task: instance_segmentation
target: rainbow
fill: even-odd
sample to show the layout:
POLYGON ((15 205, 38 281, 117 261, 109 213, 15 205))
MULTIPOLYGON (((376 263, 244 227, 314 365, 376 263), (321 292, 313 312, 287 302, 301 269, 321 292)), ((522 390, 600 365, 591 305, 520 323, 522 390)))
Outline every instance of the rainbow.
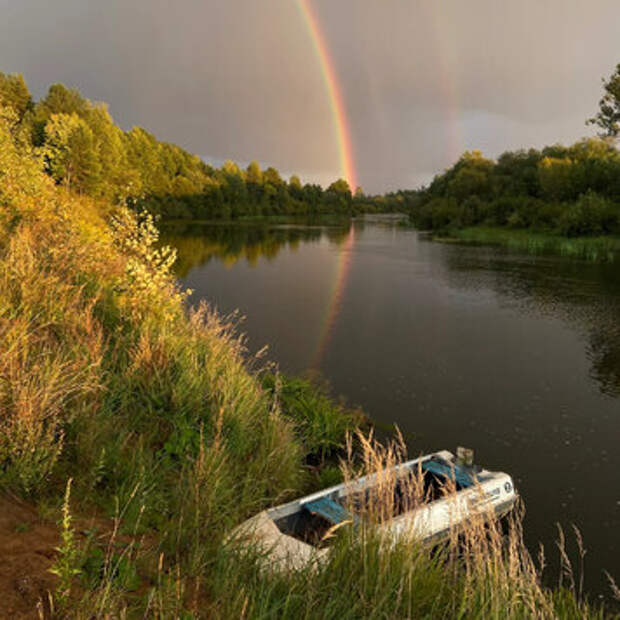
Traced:
MULTIPOLYGON (((352 140, 346 114, 346 109, 333 62, 330 57, 327 44, 319 26, 319 22, 309 0, 298 0, 297 4, 308 30, 319 61, 328 96, 337 139, 340 164, 340 172, 354 193, 357 187, 357 179, 354 162, 352 140)), ((328 345, 335 323, 340 312, 352 259, 355 236, 352 224, 347 236, 340 249, 333 280, 325 313, 321 320, 317 349, 312 357, 311 368, 318 368, 328 345)))
POLYGON ((318 345, 312 357, 311 368, 316 369, 319 367, 330 340, 336 320, 340 312, 346 288, 346 284, 352 263, 353 251, 355 239, 354 225, 351 224, 348 234, 343 244, 339 249, 339 255, 334 279, 330 290, 329 301, 322 319, 318 341, 318 345))
MULTIPOLYGON (((343 97, 338 83, 334 64, 329 54, 329 49, 320 28, 319 22, 309 0, 297 0, 297 5, 311 37, 320 65, 328 96, 337 137, 341 174, 348 183, 352 193, 357 187, 357 181, 353 155, 353 147, 343 97)), ((441 80, 441 96, 448 104, 444 123, 446 134, 445 146, 446 160, 455 162, 464 150, 465 142, 462 128, 457 117, 458 95, 454 82, 451 78, 454 59, 447 56, 443 51, 446 47, 441 39, 441 19, 438 6, 438 2, 421 3, 422 17, 428 24, 434 38, 435 59, 441 80)), ((354 227, 351 226, 347 238, 340 249, 329 299, 321 324, 318 346, 313 357, 312 368, 317 368, 321 362, 329 342, 332 331, 341 309, 347 280, 351 267, 355 238, 354 227)))
POLYGON ((346 115, 346 109, 341 91, 338 83, 334 64, 329 55, 329 49, 319 26, 318 20, 309 0, 298 0, 298 7, 307 26, 318 58, 328 95, 337 137, 340 163, 340 173, 349 184, 351 192, 355 192, 357 185, 357 180, 353 155, 352 141, 346 115))

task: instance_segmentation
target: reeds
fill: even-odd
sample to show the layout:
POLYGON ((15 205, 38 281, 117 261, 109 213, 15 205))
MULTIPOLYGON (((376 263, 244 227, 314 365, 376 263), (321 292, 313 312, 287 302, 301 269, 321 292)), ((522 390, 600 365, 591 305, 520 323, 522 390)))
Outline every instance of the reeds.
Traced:
POLYGON ((535 255, 542 254, 555 254, 571 258, 581 259, 592 262, 615 262, 620 255, 620 240, 617 236, 583 237, 571 238, 551 233, 538 232, 527 230, 518 230, 502 228, 474 227, 451 231, 450 239, 459 242, 478 244, 499 245, 513 250, 535 255))

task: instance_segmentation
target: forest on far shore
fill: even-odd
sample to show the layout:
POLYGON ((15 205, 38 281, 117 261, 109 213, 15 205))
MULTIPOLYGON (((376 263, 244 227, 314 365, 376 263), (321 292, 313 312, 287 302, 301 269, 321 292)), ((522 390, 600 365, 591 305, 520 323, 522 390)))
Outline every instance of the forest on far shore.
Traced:
POLYGON ((116 125, 105 104, 90 102, 76 90, 54 83, 44 98, 35 103, 22 76, 0 74, 0 102, 14 115, 10 120, 13 133, 43 161, 45 171, 59 185, 81 195, 146 210, 165 219, 233 219, 241 217, 338 215, 348 217, 367 212, 407 212, 416 228, 444 232, 482 226, 535 231, 568 237, 620 235, 620 152, 615 146, 620 127, 620 64, 604 85, 598 113, 586 122, 600 127, 599 137, 583 139, 569 147, 557 144, 543 148, 504 152, 494 161, 476 150, 465 152, 453 166, 436 176, 427 187, 370 196, 357 187, 353 193, 346 180, 338 178, 325 189, 317 184, 303 183, 296 174, 285 180, 274 167, 263 168, 254 160, 245 169, 228 160, 219 169, 174 144, 160 141, 140 126, 125 132, 116 125))
POLYGON ((447 231, 476 226, 487 226, 542 231, 566 237, 620 235, 620 151, 615 147, 620 128, 620 63, 609 79, 603 82, 604 91, 597 114, 586 122, 599 128, 598 138, 585 138, 570 146, 554 145, 543 148, 506 152, 495 160, 484 157, 480 151, 467 152, 450 168, 435 177, 428 186, 416 191, 402 191, 388 196, 390 203, 408 212, 417 229, 447 231))
POLYGON ((350 188, 346 180, 338 178, 325 189, 317 184, 303 183, 296 174, 285 180, 273 166, 262 170, 258 162, 253 161, 244 169, 228 160, 219 168, 209 165, 199 157, 174 144, 160 141, 145 129, 136 126, 126 132, 116 125, 105 103, 92 103, 75 89, 59 84, 52 85, 43 99, 34 101, 22 75, 8 75, 0 72, 0 103, 13 111, 12 132, 44 159, 46 173, 56 182, 79 194, 145 209, 164 218, 186 219, 228 219, 237 217, 283 215, 337 215, 350 216, 362 212, 386 211, 389 204, 381 197, 367 197, 360 188, 350 188))

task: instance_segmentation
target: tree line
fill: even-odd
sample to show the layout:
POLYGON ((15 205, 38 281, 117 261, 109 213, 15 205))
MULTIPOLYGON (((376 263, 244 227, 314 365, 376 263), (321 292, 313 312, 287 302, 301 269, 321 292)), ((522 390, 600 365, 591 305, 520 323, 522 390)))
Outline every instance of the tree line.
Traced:
POLYGON ((480 225, 542 230, 570 237, 577 236, 620 234, 620 153, 616 147, 616 140, 620 130, 620 64, 613 75, 603 82, 604 90, 597 115, 585 122, 598 126, 600 131, 598 138, 582 139, 571 146, 553 145, 540 150, 534 149, 505 152, 495 160, 484 157, 480 151, 467 152, 450 168, 435 177, 429 185, 417 191, 401 191, 388 196, 388 200, 408 211, 415 225, 423 229, 448 230, 480 225))
POLYGON ((243 169, 230 160, 217 168, 174 144, 161 141, 143 128, 137 127, 125 132, 116 125, 105 104, 91 102, 74 89, 58 84, 52 85, 43 99, 34 101, 22 76, 0 73, 0 105, 13 110, 14 131, 42 157, 45 169, 58 185, 63 185, 71 191, 118 203, 123 202, 167 218, 229 219, 243 216, 339 214, 348 216, 365 211, 376 211, 383 206, 357 188, 354 194, 345 179, 338 179, 325 189, 317 184, 303 183, 296 174, 285 180, 273 166, 263 170, 255 160, 243 169))

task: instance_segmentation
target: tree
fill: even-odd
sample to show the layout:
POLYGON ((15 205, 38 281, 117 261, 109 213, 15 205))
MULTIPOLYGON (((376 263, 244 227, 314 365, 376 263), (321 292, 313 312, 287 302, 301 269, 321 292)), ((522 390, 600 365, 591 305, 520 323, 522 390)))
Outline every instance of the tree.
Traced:
POLYGON ((140 181, 138 172, 129 166, 126 146, 123 133, 115 124, 104 104, 93 105, 88 112, 85 120, 93 133, 98 160, 101 166, 101 183, 95 188, 96 194, 114 201, 122 201, 131 195, 136 195, 140 188, 140 181))
POLYGON ((563 158, 545 157, 538 163, 539 179, 544 196, 552 200, 566 200, 575 198, 575 171, 577 167, 574 161, 569 158, 563 158))
POLYGON ((47 96, 40 102, 39 106, 43 108, 50 117, 53 114, 75 114, 81 117, 85 116, 90 108, 90 102, 81 95, 78 90, 66 88, 63 84, 58 83, 50 86, 47 96))
POLYGON ((329 192, 333 192, 337 194, 346 195, 348 194, 350 197, 351 191, 348 182, 344 179, 341 178, 331 183, 328 189, 329 192))
POLYGON ((13 108, 17 114, 19 119, 23 118, 24 114, 33 107, 32 98, 22 75, 21 74, 7 75, 0 71, 0 105, 8 106, 13 108))
POLYGON ((168 188, 164 178, 160 157, 161 146, 153 135, 139 127, 133 127, 124 137, 125 144, 129 165, 139 171, 141 190, 146 196, 159 195, 167 192, 168 188))
POLYGON ((477 195, 481 197, 489 195, 491 191, 490 176, 494 166, 494 161, 484 158, 480 151, 475 150, 473 151, 464 153, 453 169, 454 173, 448 184, 447 191, 447 195, 455 198, 460 202, 472 195, 477 195))
POLYGON ((227 160, 222 167, 223 181, 222 186, 222 190, 225 200, 230 203, 232 217, 236 217, 244 214, 243 211, 247 206, 247 201, 248 195, 243 173, 238 166, 234 162, 227 160))
POLYGON ((616 67, 615 71, 606 82, 603 77, 603 83, 604 93, 599 102, 599 111, 594 117, 587 120, 585 124, 591 124, 596 125, 603 130, 598 134, 602 137, 607 137, 616 138, 620 130, 620 62, 616 67))
POLYGON ((351 191, 348 182, 344 179, 341 178, 330 184, 325 195, 325 203, 329 212, 342 213, 346 213, 350 212, 352 199, 351 191))
MULTIPOLYGON (((136 127, 126 132, 116 125, 105 104, 91 102, 74 89, 58 84, 51 85, 46 96, 35 104, 21 75, 6 75, 0 71, 0 118, 16 140, 31 152, 55 182, 75 191, 118 203, 125 203, 149 210, 156 214, 173 217, 234 217, 259 214, 328 213, 354 214, 358 210, 374 210, 378 207, 377 197, 365 196, 360 188, 356 188, 355 201, 352 196, 352 190, 344 179, 336 180, 326 191, 319 185, 303 185, 298 176, 292 175, 287 182, 273 166, 262 170, 257 161, 252 161, 244 170, 232 161, 226 161, 219 170, 174 144, 160 141, 143 129, 136 127)), ((620 196, 619 181, 615 193, 620 196)))
POLYGON ((275 187, 281 186, 284 182, 281 177, 279 173, 276 169, 272 167, 268 167, 263 174, 263 179, 265 183, 271 183, 275 187))
POLYGON ((84 121, 74 114, 53 114, 45 127, 46 143, 44 152, 48 171, 57 183, 66 185, 69 189, 73 188, 81 192, 92 193, 99 179, 101 167, 97 154, 96 146, 93 132, 84 121))
POLYGON ((297 175, 292 175, 289 180, 288 190, 291 198, 298 203, 295 209, 300 210, 300 206, 301 207, 305 206, 299 204, 303 199, 303 188, 300 179, 297 175))
POLYGON ((261 185, 263 181, 263 175, 258 162, 254 160, 248 166, 246 170, 246 182, 250 184, 261 185))
POLYGON ((228 176, 234 176, 238 177, 243 180, 244 176, 241 170, 238 165, 234 162, 230 160, 226 160, 223 165, 222 168, 223 173, 228 176))

